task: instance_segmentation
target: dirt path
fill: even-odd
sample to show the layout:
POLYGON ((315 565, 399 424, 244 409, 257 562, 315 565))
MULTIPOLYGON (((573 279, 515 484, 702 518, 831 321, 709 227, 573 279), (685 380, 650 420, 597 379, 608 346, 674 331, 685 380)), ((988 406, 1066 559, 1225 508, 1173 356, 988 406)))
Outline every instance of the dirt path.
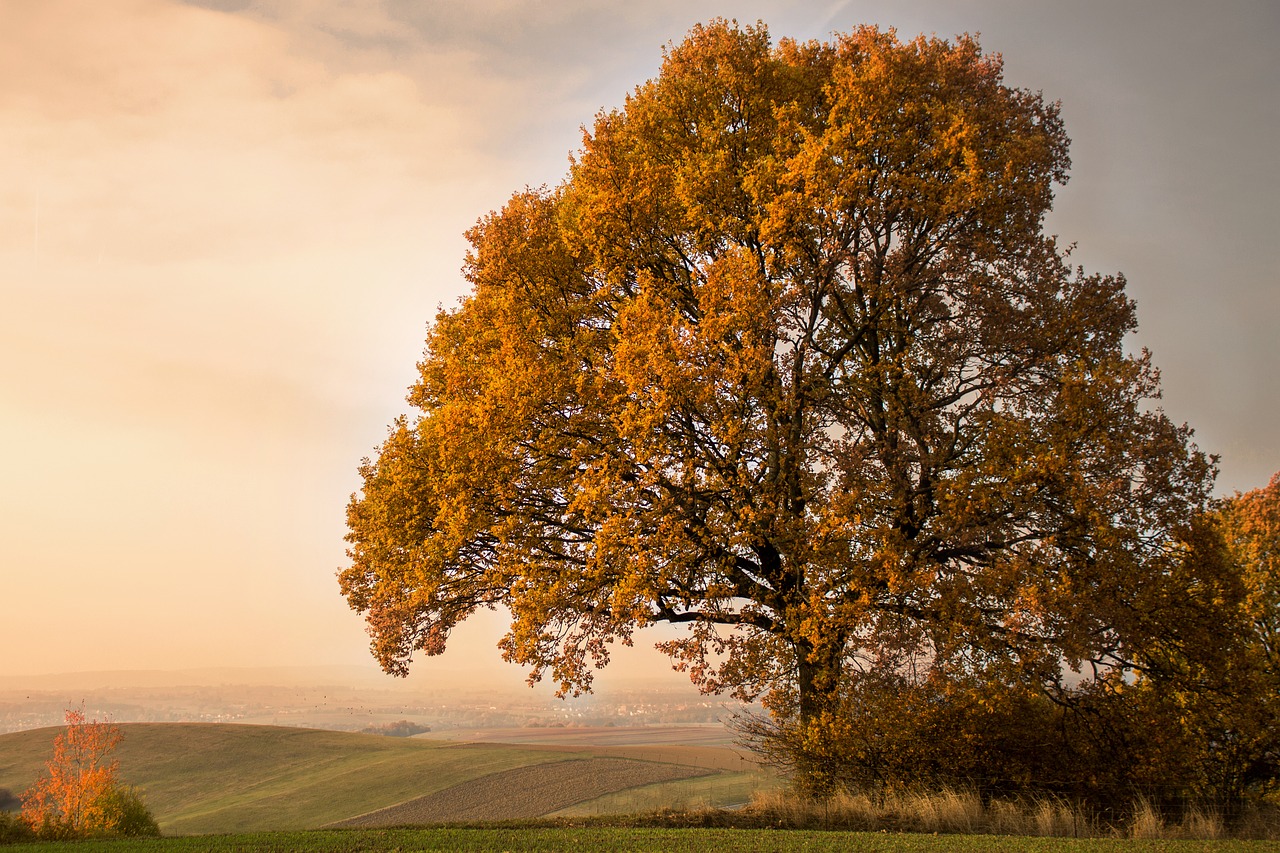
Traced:
POLYGON ((705 775, 709 771, 694 767, 615 758, 594 758, 548 763, 502 771, 397 805, 331 824, 336 827, 380 827, 428 823, 535 818, 608 793, 633 787, 705 775))

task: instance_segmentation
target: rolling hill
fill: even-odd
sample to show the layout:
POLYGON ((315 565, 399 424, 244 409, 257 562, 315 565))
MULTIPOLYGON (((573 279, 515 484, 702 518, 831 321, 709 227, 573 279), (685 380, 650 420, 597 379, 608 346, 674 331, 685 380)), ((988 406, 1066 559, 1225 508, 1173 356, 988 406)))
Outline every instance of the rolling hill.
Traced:
MULTIPOLYGON (((222 724, 120 724, 124 738, 116 752, 123 781, 138 787, 167 835, 301 829, 352 821, 363 825, 521 816, 536 817, 599 800, 626 805, 619 792, 644 791, 644 802, 661 801, 665 792, 688 792, 690 783, 707 787, 698 777, 738 780, 747 773, 727 750, 721 761, 708 761, 707 747, 692 747, 686 764, 670 746, 658 751, 641 748, 457 743, 419 738, 408 739, 308 729, 222 724)), ((57 731, 56 727, 0 735, 0 788, 22 791, 41 774, 57 731)))

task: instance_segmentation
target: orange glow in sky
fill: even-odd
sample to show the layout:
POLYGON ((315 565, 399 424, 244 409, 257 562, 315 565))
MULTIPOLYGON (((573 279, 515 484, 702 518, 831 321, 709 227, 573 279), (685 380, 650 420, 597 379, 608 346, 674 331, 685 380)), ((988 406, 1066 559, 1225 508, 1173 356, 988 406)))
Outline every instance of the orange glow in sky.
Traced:
MULTIPOLYGON (((775 37, 825 38, 863 22, 897 26, 901 34, 979 32, 984 49, 1005 54, 1007 80, 1061 100, 1075 164, 1050 225, 1089 271, 1126 273, 1138 304, 1139 336, 1163 370, 1167 411, 1196 428, 1202 448, 1223 454, 1222 492, 1261 487, 1280 466, 1280 266, 1275 259, 1280 189, 1273 148, 1279 135, 1280 15, 1271 3, 1225 2, 1210 22, 1196 3, 853 2, 818 4, 673 0, 645 4, 584 0, 550 4, 305 0, 189 3, 176 0, 18 0, 0 5, 0 620, 1 675, 86 670, 370 662, 362 623, 339 596, 334 574, 344 561, 345 501, 358 484, 356 467, 402 410, 429 318, 462 295, 463 231, 519 188, 560 180, 583 125, 657 70, 662 45, 716 14, 766 22, 775 37)), ((522 677, 496 660, 497 617, 465 630, 440 666, 481 669, 497 678, 522 677)), ((658 667, 655 654, 637 651, 624 667, 658 667)))

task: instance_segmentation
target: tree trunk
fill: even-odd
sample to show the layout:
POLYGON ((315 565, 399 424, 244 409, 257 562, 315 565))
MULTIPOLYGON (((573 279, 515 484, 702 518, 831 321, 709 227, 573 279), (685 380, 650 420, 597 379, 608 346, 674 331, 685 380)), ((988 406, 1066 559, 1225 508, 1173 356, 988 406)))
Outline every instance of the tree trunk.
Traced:
POLYGON ((797 665, 798 718, 796 729, 789 735, 795 764, 795 787, 800 795, 824 801, 834 795, 838 788, 838 754, 832 732, 833 717, 838 711, 838 694, 841 661, 836 643, 826 643, 816 648, 807 639, 795 642, 797 665))

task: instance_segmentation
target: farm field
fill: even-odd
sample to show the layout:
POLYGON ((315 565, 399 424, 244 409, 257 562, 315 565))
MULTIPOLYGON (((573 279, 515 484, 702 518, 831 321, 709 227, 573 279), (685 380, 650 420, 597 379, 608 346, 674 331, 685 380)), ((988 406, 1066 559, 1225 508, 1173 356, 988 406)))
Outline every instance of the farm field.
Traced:
MULTIPOLYGON (((121 853, 134 850, 161 853, 248 853, 252 851, 314 851, 318 853, 377 853, 381 851, 565 851, 615 851, 619 853, 648 853, 652 851, 695 853, 710 850, 726 853, 836 853, 841 850, 862 853, 1064 853, 1257 853, 1275 849, 1274 843, 1233 841, 1154 841, 1102 839, 1023 838, 994 836, 966 836, 778 830, 595 828, 514 828, 391 830, 338 830, 156 839, 76 842, 76 853, 121 853)), ((51 849, 49 844, 23 844, 5 848, 13 853, 40 853, 51 849)))
POLYGON ((755 795, 781 787, 781 781, 773 775, 758 771, 746 772, 728 772, 663 782, 606 793, 596 798, 571 805, 551 813, 549 817, 564 818, 599 817, 613 815, 641 814, 664 810, 695 810, 708 807, 719 808, 737 808, 750 802, 755 795))
POLYGON ((775 775, 760 768, 751 752, 733 744, 732 735, 721 724, 618 727, 547 727, 466 729, 421 735, 421 739, 467 740, 476 742, 518 744, 530 749, 572 750, 603 757, 627 758, 701 768, 720 772, 669 780, 607 793, 548 813, 551 817, 573 817, 630 814, 656 810, 708 807, 733 807, 748 803, 754 794, 778 788, 781 782, 775 775))
MULTIPOLYGON (((166 835, 313 829, 363 816, 365 825, 538 817, 579 805, 589 814, 602 814, 604 799, 630 789, 644 789, 646 801, 672 806, 729 804, 721 797, 699 795, 693 802, 680 789, 662 787, 702 779, 740 780, 723 788, 725 796, 741 796, 744 757, 727 748, 667 745, 480 744, 277 727, 221 724, 121 724, 124 738, 116 753, 124 781, 139 788, 166 835)), ((24 791, 42 772, 57 729, 43 729, 0 735, 0 788, 24 791)))
POLYGON ((581 802, 585 791, 604 792, 702 775, 708 772, 697 768, 621 759, 595 757, 519 767, 463 782, 441 791, 335 824, 339 826, 364 827, 416 825, 448 822, 534 819, 581 802))

